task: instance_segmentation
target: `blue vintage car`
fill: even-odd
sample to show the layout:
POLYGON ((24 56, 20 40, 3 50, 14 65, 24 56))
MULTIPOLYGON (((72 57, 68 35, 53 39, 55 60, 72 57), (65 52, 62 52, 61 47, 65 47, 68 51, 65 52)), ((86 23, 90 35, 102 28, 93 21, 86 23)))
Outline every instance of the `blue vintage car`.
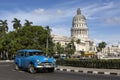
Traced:
POLYGON ((36 71, 41 70, 46 70, 50 72, 54 72, 54 70, 56 66, 55 62, 57 61, 53 58, 51 58, 44 56, 42 51, 40 50, 35 50, 27 49, 23 49, 25 50, 21 50, 17 51, 17 53, 14 61, 15 63, 15 68, 16 70, 20 70, 22 67, 22 69, 26 69, 31 73, 36 73, 36 71))

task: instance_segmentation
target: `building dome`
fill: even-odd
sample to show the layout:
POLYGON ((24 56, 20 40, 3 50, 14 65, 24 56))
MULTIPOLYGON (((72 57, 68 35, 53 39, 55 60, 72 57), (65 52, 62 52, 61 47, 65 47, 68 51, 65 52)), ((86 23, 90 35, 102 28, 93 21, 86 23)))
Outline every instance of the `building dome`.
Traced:
POLYGON ((77 10, 77 16, 76 14, 73 18, 73 20, 80 20, 81 19, 86 20, 85 16, 81 14, 81 11, 79 7, 77 10))
POLYGON ((87 20, 86 19, 84 15, 77 15, 73 17, 73 20, 81 20, 79 19, 83 20, 87 20))
POLYGON ((81 11, 79 7, 77 10, 77 16, 76 14, 73 18, 71 32, 71 36, 77 38, 81 39, 85 39, 88 38, 88 30, 86 22, 86 20, 85 16, 81 14, 81 11))

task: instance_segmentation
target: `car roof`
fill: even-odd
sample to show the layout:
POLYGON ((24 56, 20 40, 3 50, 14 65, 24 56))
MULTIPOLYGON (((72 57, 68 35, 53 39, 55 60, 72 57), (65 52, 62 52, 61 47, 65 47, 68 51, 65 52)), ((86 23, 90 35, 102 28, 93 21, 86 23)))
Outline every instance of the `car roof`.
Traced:
POLYGON ((42 50, 30 49, 21 49, 23 50, 18 50, 18 52, 42 52, 42 50))

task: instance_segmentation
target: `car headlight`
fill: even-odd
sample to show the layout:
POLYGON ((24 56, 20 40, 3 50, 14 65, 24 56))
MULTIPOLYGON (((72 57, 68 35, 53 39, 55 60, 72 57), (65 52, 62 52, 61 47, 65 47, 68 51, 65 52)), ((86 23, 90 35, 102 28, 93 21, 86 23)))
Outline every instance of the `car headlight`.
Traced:
POLYGON ((36 61, 38 65, 40 62, 40 60, 38 59, 36 61))
POLYGON ((54 59, 54 62, 56 62, 56 59, 54 59))

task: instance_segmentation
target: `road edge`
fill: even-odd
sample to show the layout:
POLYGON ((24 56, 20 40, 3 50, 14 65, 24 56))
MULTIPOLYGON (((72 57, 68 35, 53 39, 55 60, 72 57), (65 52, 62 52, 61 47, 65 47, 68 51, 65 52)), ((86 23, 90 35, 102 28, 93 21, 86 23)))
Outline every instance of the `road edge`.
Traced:
POLYGON ((109 72, 99 71, 95 71, 87 70, 89 71, 81 70, 71 69, 59 68, 54 69, 57 71, 62 71, 71 72, 75 72, 84 73, 93 74, 97 74, 110 75, 120 76, 120 73, 114 72, 109 72))

